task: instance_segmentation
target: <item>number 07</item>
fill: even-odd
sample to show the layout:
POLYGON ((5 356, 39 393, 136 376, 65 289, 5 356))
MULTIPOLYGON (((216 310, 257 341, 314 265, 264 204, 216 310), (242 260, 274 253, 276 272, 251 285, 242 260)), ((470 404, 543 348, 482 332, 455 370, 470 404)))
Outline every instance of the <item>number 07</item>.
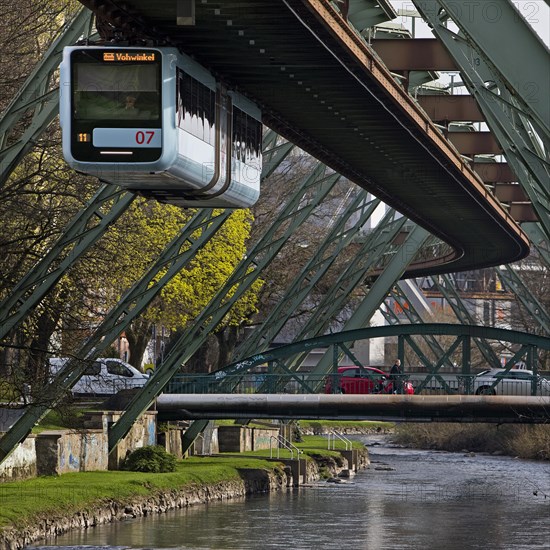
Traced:
POLYGON ((140 131, 136 132, 135 138, 137 143, 141 145, 142 144, 147 143, 145 144, 150 144, 154 136, 155 131, 149 130, 151 131, 140 131))

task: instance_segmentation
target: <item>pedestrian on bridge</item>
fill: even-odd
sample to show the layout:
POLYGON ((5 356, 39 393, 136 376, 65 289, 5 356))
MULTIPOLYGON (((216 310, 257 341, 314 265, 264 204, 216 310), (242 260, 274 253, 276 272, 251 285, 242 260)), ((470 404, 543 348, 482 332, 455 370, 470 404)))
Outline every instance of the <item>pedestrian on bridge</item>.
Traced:
POLYGON ((400 359, 396 359, 392 367, 391 368, 389 378, 392 382, 392 390, 394 394, 403 394, 403 381, 402 379, 403 373, 401 369, 401 363, 400 359))

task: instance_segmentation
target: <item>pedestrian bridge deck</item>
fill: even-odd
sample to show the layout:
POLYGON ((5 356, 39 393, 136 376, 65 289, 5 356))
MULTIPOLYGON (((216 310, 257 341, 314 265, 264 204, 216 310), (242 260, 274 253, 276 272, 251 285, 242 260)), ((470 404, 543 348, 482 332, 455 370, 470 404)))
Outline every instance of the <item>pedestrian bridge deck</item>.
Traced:
POLYGON ((550 397, 514 396, 483 396, 461 395, 434 396, 416 395, 334 395, 242 394, 195 395, 191 394, 162 394, 155 400, 160 419, 202 419, 247 418, 367 420, 453 422, 530 423, 548 423, 550 419, 550 397))

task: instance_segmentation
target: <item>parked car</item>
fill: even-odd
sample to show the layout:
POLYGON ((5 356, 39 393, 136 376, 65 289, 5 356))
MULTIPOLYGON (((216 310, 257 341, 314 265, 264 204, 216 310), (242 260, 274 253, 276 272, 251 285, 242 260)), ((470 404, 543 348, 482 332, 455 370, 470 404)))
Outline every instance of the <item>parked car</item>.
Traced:
MULTIPOLYGON (((338 367, 338 380, 337 393, 350 394, 384 394, 393 393, 394 390, 392 381, 384 371, 375 367, 343 366, 338 367)), ((325 393, 329 394, 333 393, 332 388, 332 384, 334 376, 328 375, 325 386, 325 393)), ((414 388, 410 382, 404 380, 403 385, 403 393, 408 394, 414 394, 414 388)))
MULTIPOLYGON (((131 365, 117 358, 99 358, 94 361, 89 363, 81 377, 72 388, 73 395, 108 395, 115 394, 121 390, 140 387, 144 386, 150 376, 142 373, 131 365)), ((68 360, 68 358, 51 358, 49 362, 51 375, 55 375, 59 371, 68 360)))
POLYGON ((481 372, 473 380, 473 389, 476 395, 522 395, 527 396, 532 395, 533 381, 535 381, 536 395, 546 396, 550 395, 550 381, 538 375, 534 375, 532 371, 523 368, 517 369, 511 369, 507 372, 502 368, 492 368, 481 372))

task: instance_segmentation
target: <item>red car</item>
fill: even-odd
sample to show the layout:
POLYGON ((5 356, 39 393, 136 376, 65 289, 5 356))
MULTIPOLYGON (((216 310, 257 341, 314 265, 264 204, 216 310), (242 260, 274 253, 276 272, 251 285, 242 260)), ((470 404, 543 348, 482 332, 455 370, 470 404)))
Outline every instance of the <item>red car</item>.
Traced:
MULTIPOLYGON (((338 368, 338 386, 337 393, 350 394, 368 394, 379 393, 384 394, 393 393, 394 389, 392 380, 388 380, 388 375, 383 371, 374 367, 342 366, 338 368)), ((403 385, 403 393, 409 395, 414 394, 414 388, 410 382, 404 380, 403 385)), ((329 375, 326 380, 325 391, 328 394, 333 393, 332 386, 333 376, 329 375)))

